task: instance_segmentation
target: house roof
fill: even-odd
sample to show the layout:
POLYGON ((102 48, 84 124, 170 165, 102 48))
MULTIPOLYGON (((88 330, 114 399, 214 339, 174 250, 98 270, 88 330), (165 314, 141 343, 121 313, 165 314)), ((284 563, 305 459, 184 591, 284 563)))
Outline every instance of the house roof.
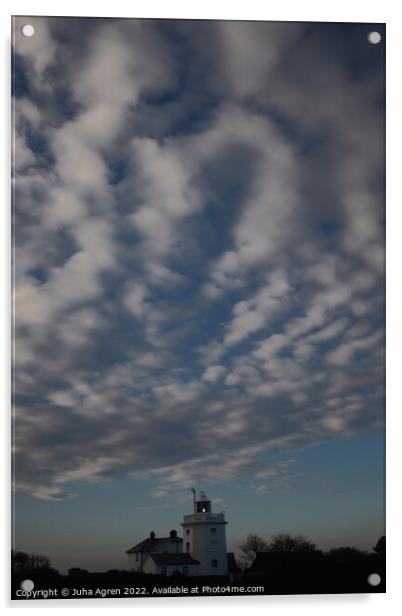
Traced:
POLYGON ((176 554, 174 553, 157 553, 153 554, 150 554, 150 558, 152 558, 157 565, 190 565, 199 564, 199 561, 194 559, 187 553, 176 554))
POLYGON ((153 550, 157 550, 162 543, 166 541, 170 541, 174 543, 182 543, 182 539, 176 536, 168 536, 170 537, 154 538, 148 538, 142 541, 125 552, 128 554, 138 552, 149 552, 153 550))

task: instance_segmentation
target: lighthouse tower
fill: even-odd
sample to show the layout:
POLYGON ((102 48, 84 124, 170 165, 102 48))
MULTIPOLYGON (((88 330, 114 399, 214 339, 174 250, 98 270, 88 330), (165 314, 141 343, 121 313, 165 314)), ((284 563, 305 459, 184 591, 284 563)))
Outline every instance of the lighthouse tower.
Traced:
POLYGON ((212 575, 216 575, 223 576, 228 574, 227 555, 225 527, 227 523, 224 518, 224 513, 212 513, 211 508, 211 502, 207 497, 204 492, 201 491, 197 500, 194 493, 194 513, 184 516, 182 525, 183 529, 183 552, 188 553, 195 559, 200 562, 198 574, 207 576, 212 575))

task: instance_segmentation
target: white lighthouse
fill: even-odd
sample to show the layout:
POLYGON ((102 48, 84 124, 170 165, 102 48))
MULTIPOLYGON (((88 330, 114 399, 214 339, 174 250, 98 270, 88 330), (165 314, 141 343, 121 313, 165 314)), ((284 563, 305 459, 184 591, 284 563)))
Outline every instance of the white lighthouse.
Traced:
POLYGON ((211 502, 207 497, 202 490, 196 500, 194 490, 194 513, 184 516, 182 525, 183 529, 183 552, 188 554, 200 563, 198 571, 198 575, 219 575, 224 576, 228 574, 228 570, 225 527, 227 523, 224 518, 224 513, 211 513, 211 502))

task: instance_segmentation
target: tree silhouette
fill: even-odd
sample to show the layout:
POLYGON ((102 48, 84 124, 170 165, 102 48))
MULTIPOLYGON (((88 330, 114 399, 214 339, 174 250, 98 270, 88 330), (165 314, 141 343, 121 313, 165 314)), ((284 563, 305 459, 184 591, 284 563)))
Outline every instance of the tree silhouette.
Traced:
POLYGON ((12 571, 16 573, 24 571, 50 570, 51 566, 50 560, 45 556, 33 554, 28 554, 23 552, 17 551, 12 550, 11 557, 11 563, 12 571))
POLYGON ((238 548, 240 553, 239 560, 243 568, 244 567, 249 567, 253 563, 257 553, 267 551, 268 549, 268 544, 263 538, 256 534, 249 534, 243 542, 239 544, 238 548))
POLYGON ((383 536, 377 541, 377 544, 373 547, 373 551, 377 554, 385 554, 386 550, 386 538, 387 537, 383 536))
POLYGON ((18 572, 23 570, 27 568, 27 564, 29 560, 29 555, 23 552, 16 551, 12 550, 11 555, 11 563, 12 571, 14 572, 18 572))
POLYGON ((87 575, 88 574, 88 570, 77 567, 73 567, 73 568, 68 569, 68 576, 72 577, 75 576, 87 575))
POLYGON ((291 552, 294 553, 310 553, 316 551, 316 546, 313 542, 303 535, 293 536, 286 534, 276 534, 272 539, 265 551, 287 553, 291 552))
POLYGON ((334 561, 340 564, 354 563, 359 559, 367 557, 367 555, 365 552, 353 547, 337 547, 339 548, 334 548, 329 551, 328 554, 334 561))

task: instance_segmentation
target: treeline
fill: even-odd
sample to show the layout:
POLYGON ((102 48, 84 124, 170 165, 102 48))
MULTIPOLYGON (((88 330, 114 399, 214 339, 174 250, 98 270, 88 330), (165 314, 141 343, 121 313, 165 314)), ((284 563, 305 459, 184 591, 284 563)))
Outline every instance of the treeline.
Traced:
MULTIPOLYGON (((238 547, 238 560, 243 569, 250 567, 259 553, 276 553, 299 554, 317 553, 326 554, 338 559, 355 558, 359 556, 366 556, 370 553, 353 547, 343 547, 334 548, 326 552, 323 552, 317 548, 316 544, 307 537, 303 535, 278 534, 273 536, 269 542, 259 535, 250 533, 247 537, 238 547)), ((373 554, 385 554, 386 548, 386 539, 383 535, 372 549, 373 554)))
POLYGON ((35 585, 44 586, 54 585, 58 583, 62 577, 58 571, 51 566, 50 559, 46 556, 34 554, 30 554, 20 551, 12 551, 11 556, 12 590, 16 590, 24 579, 31 579, 35 581, 35 585))
MULTIPOLYGON (((385 537, 381 537, 369 553, 350 546, 343 546, 323 552, 307 537, 301 535, 277 534, 268 541, 256 534, 250 534, 238 547, 237 559, 242 569, 221 580, 214 578, 202 580, 202 583, 218 584, 230 582, 239 585, 264 585, 265 594, 279 594, 385 592, 385 565, 386 543, 385 537), (370 587, 369 578, 373 574, 380 576, 380 584, 370 587)), ((86 587, 84 588, 162 587, 174 583, 179 583, 189 588, 201 583, 201 578, 194 578, 175 575, 171 578, 121 570, 111 570, 104 572, 92 572, 76 567, 69 568, 67 575, 61 574, 51 566, 50 560, 45 556, 15 551, 11 554, 12 577, 12 593, 19 589, 23 580, 32 579, 36 587, 73 588, 86 587)))
POLYGON ((258 535, 250 534, 238 547, 238 559, 242 569, 242 579, 248 583, 263 584, 268 594, 323 593, 376 592, 385 592, 385 566, 386 544, 385 536, 381 537, 371 551, 365 551, 349 546, 343 546, 326 551, 322 551, 307 537, 301 535, 277 534, 269 542, 258 535))
POLYGON ((19 551, 12 551, 11 556, 11 560, 12 572, 17 573, 23 571, 35 571, 43 569, 49 570, 51 567, 50 559, 45 556, 33 554, 29 554, 19 551))

